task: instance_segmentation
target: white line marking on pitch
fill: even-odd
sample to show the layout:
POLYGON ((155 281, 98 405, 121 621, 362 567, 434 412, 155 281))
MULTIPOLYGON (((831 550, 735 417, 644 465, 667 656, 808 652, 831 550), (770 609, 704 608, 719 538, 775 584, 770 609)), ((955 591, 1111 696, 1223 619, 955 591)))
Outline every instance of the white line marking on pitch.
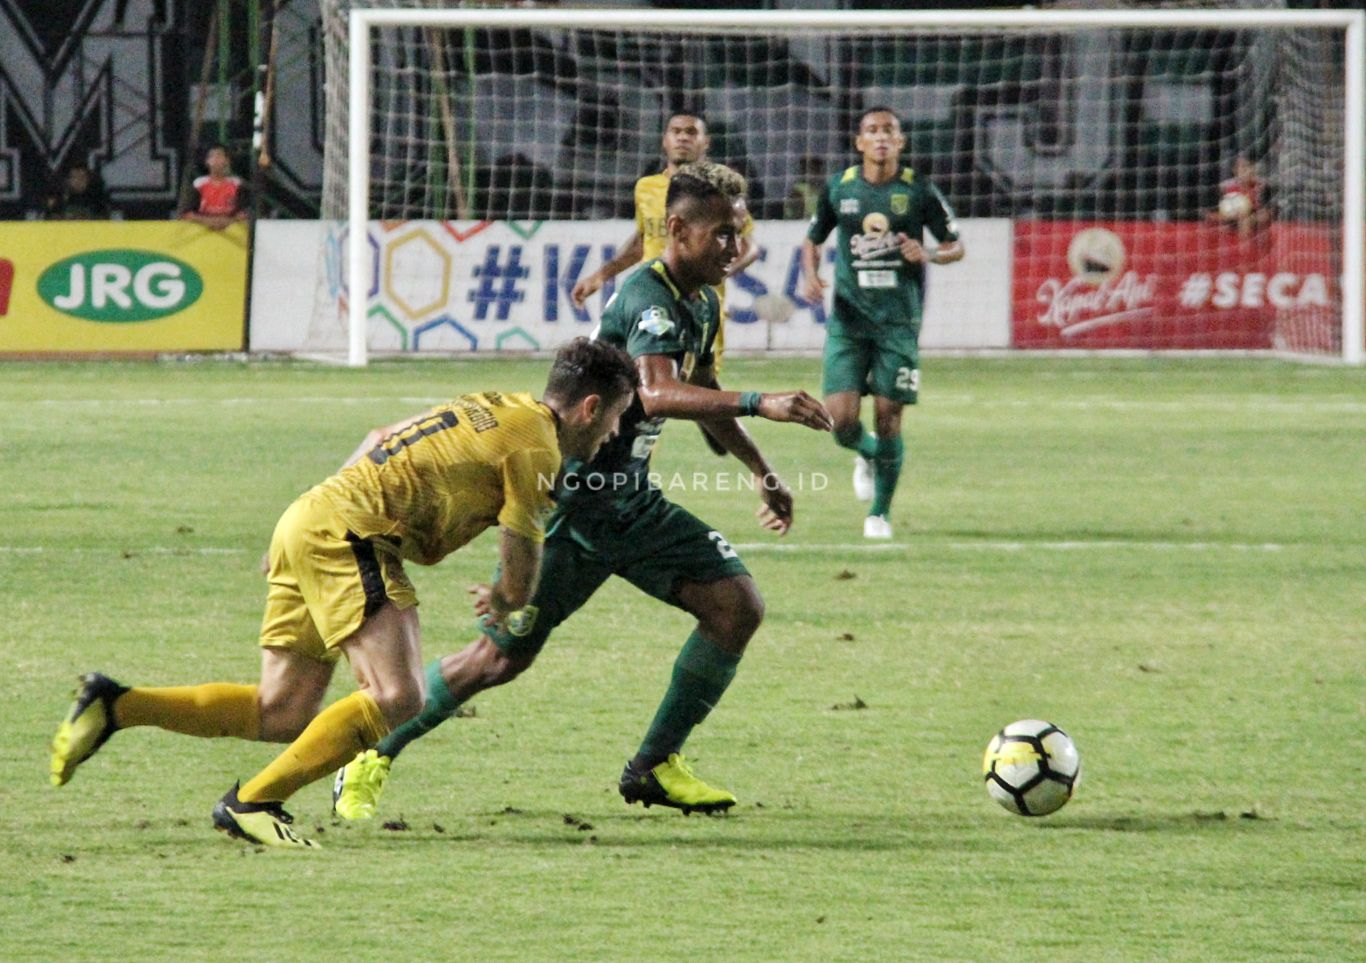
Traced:
MULTIPOLYGON (((969 406, 985 408, 1103 410, 1164 411, 1209 410, 1241 413, 1258 411, 1291 412, 1366 413, 1366 403, 1341 397, 1329 397, 1318 399, 1233 399, 1202 397, 1163 400, 1159 399, 1135 400, 1100 397, 1044 400, 1036 399, 995 399, 969 395, 946 395, 935 399, 935 403, 946 407, 969 406)), ((7 399, 5 403, 13 405, 29 404, 52 407, 179 406, 232 406, 293 404, 366 405, 388 402, 429 406, 442 403, 450 399, 444 396, 392 396, 358 395, 354 396, 278 396, 206 398, 42 399, 7 399)))
POLYGON ((99 548, 82 546, 72 547, 0 545, 0 554, 34 555, 39 554, 120 554, 127 553, 131 555, 200 555, 204 556, 246 554, 249 550, 241 548, 221 547, 172 547, 166 546, 110 547, 99 548))
POLYGON ((379 402, 394 402, 429 406, 443 403, 451 398, 430 396, 310 396, 199 398, 66 399, 18 399, 7 401, 7 404, 32 404, 53 407, 84 406, 97 406, 102 408, 121 405, 134 406, 241 405, 324 404, 367 405, 379 402))
MULTIPOLYGON (((1089 541, 1007 541, 951 542, 946 545, 953 550, 1002 551, 1006 552, 1103 550, 1127 548, 1166 551, 1188 550, 1197 551, 1279 552, 1287 547, 1278 543, 1239 543, 1106 540, 1089 541)), ((254 550, 234 547, 196 547, 146 546, 124 547, 68 547, 0 545, 0 554, 26 555, 47 554, 121 554, 126 552, 135 555, 196 555, 205 556, 245 554, 254 550)), ((946 544, 932 539, 914 543, 800 543, 790 542, 732 543, 735 550, 749 552, 804 553, 866 553, 909 552, 916 549, 942 547, 946 544)), ((496 545, 481 546, 490 554, 496 553, 496 545)))
MULTIPOLYGON (((1008 541, 952 542, 947 545, 950 549, 1016 552, 1035 550, 1048 551, 1065 551, 1132 548, 1136 549, 1212 551, 1222 550, 1275 552, 1283 550, 1286 546, 1276 543, 1248 543, 1137 541, 1112 539, 1088 541, 1008 541)), ((734 549, 750 552, 866 552, 870 553, 906 551, 945 544, 932 540, 903 544, 891 543, 733 543, 734 549)))

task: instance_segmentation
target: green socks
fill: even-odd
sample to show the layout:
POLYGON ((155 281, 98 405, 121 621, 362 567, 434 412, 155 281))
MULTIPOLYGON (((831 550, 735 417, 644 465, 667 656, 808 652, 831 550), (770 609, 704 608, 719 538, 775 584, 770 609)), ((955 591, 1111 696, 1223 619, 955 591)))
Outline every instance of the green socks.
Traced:
POLYGON ((844 430, 835 432, 835 440, 839 445, 855 452, 871 462, 876 456, 878 439, 872 434, 867 432, 860 421, 853 426, 844 430))
POLYGON ((874 497, 868 515, 888 516, 893 496, 898 483, 904 459, 904 443, 900 437, 883 439, 865 431, 861 422, 850 428, 834 433, 838 445, 856 452, 871 463, 874 471, 874 497))
POLYGON ((675 662, 670 684, 636 756, 636 760, 648 769, 663 761, 671 754, 679 751, 695 726, 701 723, 718 702, 735 675, 741 657, 726 652, 694 631, 687 639, 675 662))
POLYGON ((904 443, 900 437, 885 439, 877 439, 875 451, 872 461, 874 472, 874 497, 868 515, 880 515, 886 517, 889 513, 892 500, 900 475, 904 458, 904 443))
POLYGON ((426 667, 427 693, 423 708, 417 716, 385 736, 375 747, 378 754, 393 759, 410 743, 433 730, 452 716, 461 704, 450 694, 441 672, 441 662, 438 658, 426 667))

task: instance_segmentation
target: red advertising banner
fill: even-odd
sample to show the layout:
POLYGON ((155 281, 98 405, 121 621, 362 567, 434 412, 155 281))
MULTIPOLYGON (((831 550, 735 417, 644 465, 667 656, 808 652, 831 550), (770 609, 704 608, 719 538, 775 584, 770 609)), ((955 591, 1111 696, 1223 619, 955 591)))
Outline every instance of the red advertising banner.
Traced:
POLYGON ((1247 238, 1219 224, 1193 223, 1016 221, 1014 239, 1012 311, 1013 345, 1018 348, 1270 349, 1337 354, 1341 345, 1340 233, 1330 225, 1275 223, 1247 238))

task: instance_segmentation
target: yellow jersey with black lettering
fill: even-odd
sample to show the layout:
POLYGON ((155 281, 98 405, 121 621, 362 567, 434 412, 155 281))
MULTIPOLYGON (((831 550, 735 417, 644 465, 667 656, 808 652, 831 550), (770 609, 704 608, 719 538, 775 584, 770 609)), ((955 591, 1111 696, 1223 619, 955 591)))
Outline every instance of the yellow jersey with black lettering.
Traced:
POLYGON ((554 485, 561 461, 554 412, 528 394, 489 392, 460 396, 387 437, 356 462, 315 487, 359 538, 380 537, 396 542, 401 557, 426 565, 434 564, 495 524, 540 543, 544 538, 544 526, 554 506, 554 485))
MULTIPOLYGON (((643 246, 643 263, 661 257, 667 244, 668 235, 667 230, 666 199, 671 173, 665 171, 643 177, 636 182, 634 195, 636 224, 643 246)), ((719 299, 722 325, 717 334, 715 348, 718 363, 724 350, 725 282, 713 287, 719 299)), ((740 237, 750 237, 754 227, 753 218, 747 213, 740 233, 740 237)))

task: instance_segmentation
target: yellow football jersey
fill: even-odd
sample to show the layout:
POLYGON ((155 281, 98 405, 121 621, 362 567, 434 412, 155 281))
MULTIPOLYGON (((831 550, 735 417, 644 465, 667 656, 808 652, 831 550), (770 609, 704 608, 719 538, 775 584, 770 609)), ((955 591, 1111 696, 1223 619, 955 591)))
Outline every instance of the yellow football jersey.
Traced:
MULTIPOLYGON (((642 177, 636 183, 634 193, 636 226, 643 243, 643 263, 661 256, 665 250, 668 236, 667 231, 665 203, 671 172, 663 171, 657 174, 642 177)), ((722 322, 716 338, 715 349, 718 366, 724 349, 725 288, 725 282, 713 287, 720 300, 720 315, 722 322)), ((754 227, 753 218, 748 213, 741 231, 741 237, 750 237, 754 227)))
POLYGON ((434 564, 495 524, 538 542, 544 539, 544 525, 553 508, 553 487, 561 462, 554 413, 527 393, 504 394, 493 391, 462 396, 433 409, 421 419, 385 439, 355 463, 320 484, 315 490, 325 497, 356 536, 396 539, 401 557, 426 565, 434 564))

